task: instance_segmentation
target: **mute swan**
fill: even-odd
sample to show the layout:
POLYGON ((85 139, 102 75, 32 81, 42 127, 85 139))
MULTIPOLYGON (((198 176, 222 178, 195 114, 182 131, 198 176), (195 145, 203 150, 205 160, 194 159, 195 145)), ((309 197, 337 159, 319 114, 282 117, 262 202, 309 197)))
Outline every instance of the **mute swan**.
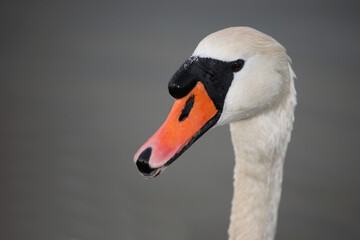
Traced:
POLYGON ((168 118, 160 128, 137 152, 134 157, 134 161, 142 175, 147 178, 157 176, 209 129, 229 123, 235 155, 234 182, 234 192, 228 233, 231 240, 256 239, 274 239, 276 227, 278 205, 280 200, 284 158, 292 129, 294 118, 294 110, 296 103, 296 92, 294 86, 294 75, 285 48, 272 38, 254 29, 246 27, 232 27, 210 34, 201 41, 190 58, 179 68, 170 81, 168 86, 170 94, 176 99, 168 118))

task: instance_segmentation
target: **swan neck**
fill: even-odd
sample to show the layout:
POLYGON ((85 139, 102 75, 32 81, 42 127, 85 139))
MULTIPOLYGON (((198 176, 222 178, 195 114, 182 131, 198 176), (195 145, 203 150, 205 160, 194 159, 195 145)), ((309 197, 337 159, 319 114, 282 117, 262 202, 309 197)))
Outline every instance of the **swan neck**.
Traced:
POLYGON ((284 158, 291 131, 294 118, 294 108, 296 103, 294 86, 290 86, 290 93, 286 99, 279 106, 267 112, 252 118, 231 123, 230 128, 235 155, 234 182, 234 191, 231 214, 229 231, 229 240, 237 240, 252 239, 271 240, 275 237, 278 207, 280 200, 284 158))

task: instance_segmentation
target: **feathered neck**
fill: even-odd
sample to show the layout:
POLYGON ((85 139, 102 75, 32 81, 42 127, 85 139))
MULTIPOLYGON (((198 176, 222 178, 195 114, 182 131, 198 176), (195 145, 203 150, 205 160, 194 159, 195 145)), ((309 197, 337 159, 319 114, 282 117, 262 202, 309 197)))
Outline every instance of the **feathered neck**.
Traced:
POLYGON ((294 110, 296 103, 296 94, 293 81, 294 75, 289 65, 290 71, 290 81, 281 101, 275 106, 263 113, 252 118, 231 123, 230 128, 235 155, 234 182, 234 195, 233 197, 229 231, 229 239, 235 240, 253 239, 269 240, 274 239, 276 228, 278 206, 280 200, 284 158, 287 146, 290 139, 290 135, 294 119, 294 110))

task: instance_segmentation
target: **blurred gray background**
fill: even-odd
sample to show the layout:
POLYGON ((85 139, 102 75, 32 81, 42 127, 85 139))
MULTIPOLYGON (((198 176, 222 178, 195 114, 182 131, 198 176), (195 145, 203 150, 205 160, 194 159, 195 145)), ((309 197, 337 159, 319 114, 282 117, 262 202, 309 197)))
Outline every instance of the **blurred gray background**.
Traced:
POLYGON ((206 0, 193 2, 147 1, 0 1, 0 239, 56 239, 123 239, 128 240, 151 239, 226 239, 232 195, 232 173, 234 158, 228 127, 221 127, 209 132, 197 142, 163 174, 152 180, 143 180, 132 161, 135 152, 165 120, 173 101, 167 90, 167 83, 171 76, 192 52, 200 40, 210 33, 229 26, 251 26, 272 36, 284 45, 292 59, 297 79, 298 103, 292 141, 289 146, 285 164, 283 191, 279 215, 277 239, 360 239, 360 159, 359 155, 360 127, 360 1, 215 1, 206 0))

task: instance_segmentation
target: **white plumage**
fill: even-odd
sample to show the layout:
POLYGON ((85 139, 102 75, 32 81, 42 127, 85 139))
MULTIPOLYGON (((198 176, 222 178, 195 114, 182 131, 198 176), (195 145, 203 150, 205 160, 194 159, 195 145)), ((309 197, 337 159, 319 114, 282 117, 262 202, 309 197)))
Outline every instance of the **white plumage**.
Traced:
POLYGON ((208 36, 200 42, 193 55, 212 58, 227 61, 232 61, 240 58, 245 60, 246 64, 242 70, 235 74, 234 79, 226 96, 223 112, 216 125, 221 125, 229 123, 235 155, 234 184, 234 192, 229 231, 229 239, 234 240, 256 239, 269 240, 274 238, 276 228, 278 205, 280 201, 283 166, 286 149, 289 141, 294 119, 294 110, 296 103, 296 92, 294 86, 294 74, 290 65, 290 60, 284 48, 274 39, 256 30, 246 27, 236 27, 224 29, 208 36))

